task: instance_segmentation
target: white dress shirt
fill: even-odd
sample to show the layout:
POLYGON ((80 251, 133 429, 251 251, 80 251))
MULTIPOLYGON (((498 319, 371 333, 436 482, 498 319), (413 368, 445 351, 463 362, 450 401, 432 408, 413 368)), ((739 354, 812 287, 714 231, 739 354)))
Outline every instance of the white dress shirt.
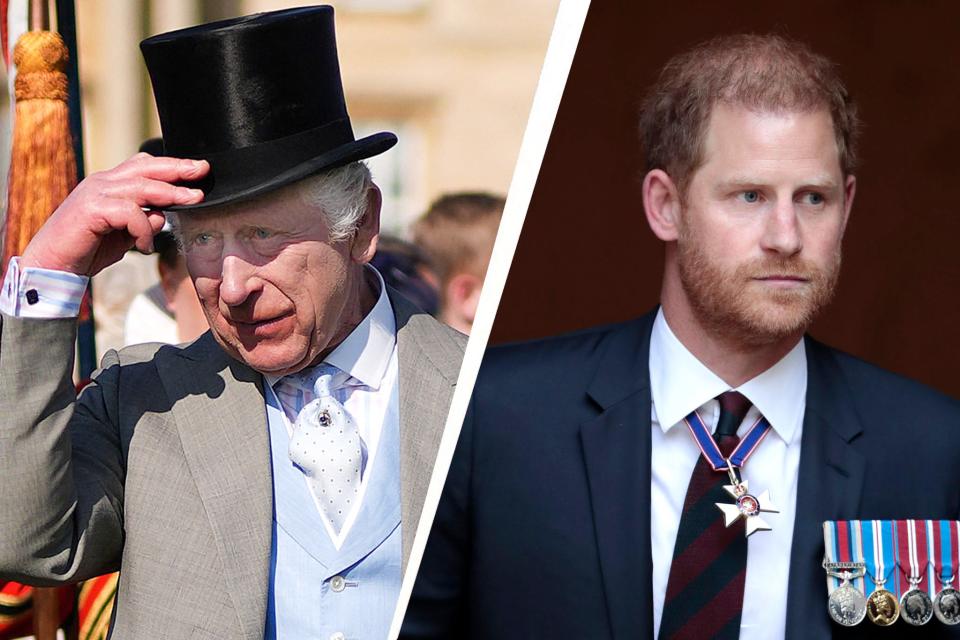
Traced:
MULTIPOLYGON (((783 638, 785 633, 789 568, 795 512, 801 436, 807 384, 807 368, 803 340, 773 366, 736 389, 753 403, 737 433, 742 438, 761 413, 773 428, 743 466, 742 473, 753 494, 769 489, 772 502, 780 512, 762 514, 773 531, 760 531, 748 538, 748 555, 740 639, 750 640, 783 638)), ((695 409, 713 431, 719 418, 719 403, 713 398, 732 389, 691 354, 670 329, 661 309, 656 318, 651 336, 649 361, 652 403, 652 446, 651 529, 653 565, 652 587, 655 634, 659 634, 665 596, 677 533, 688 484, 700 453, 683 419, 695 409)), ((731 526, 743 527, 742 521, 731 526)))
MULTIPOLYGON (((372 267, 368 267, 379 283, 379 296, 373 308, 344 340, 323 360, 351 376, 337 396, 356 423, 365 453, 365 459, 359 495, 339 533, 335 533, 328 520, 323 517, 327 532, 337 549, 342 546, 359 512, 368 487, 381 434, 386 421, 399 422, 398 366, 395 316, 381 275, 372 267)), ((300 406, 292 406, 280 396, 279 400, 284 409, 288 436, 292 438, 293 428, 300 406)), ((265 388, 269 394, 281 378, 264 374, 265 388)), ((304 475, 304 482, 309 486, 308 478, 304 475)))

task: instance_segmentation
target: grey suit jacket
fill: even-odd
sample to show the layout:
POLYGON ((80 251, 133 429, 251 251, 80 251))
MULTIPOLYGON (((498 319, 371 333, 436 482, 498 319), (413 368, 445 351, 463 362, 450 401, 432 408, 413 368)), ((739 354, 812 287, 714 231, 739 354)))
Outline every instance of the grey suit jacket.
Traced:
MULTIPOLYGON (((261 374, 228 356, 208 333, 186 347, 142 345, 106 354, 92 384, 76 400, 71 380, 76 320, 33 320, 0 318, 0 578, 35 584, 74 582, 122 568, 113 627, 114 638, 262 638, 268 589, 272 510, 272 477, 261 374)), ((403 561, 406 565, 460 365, 465 337, 430 318, 393 291, 389 292, 398 326, 403 561)))

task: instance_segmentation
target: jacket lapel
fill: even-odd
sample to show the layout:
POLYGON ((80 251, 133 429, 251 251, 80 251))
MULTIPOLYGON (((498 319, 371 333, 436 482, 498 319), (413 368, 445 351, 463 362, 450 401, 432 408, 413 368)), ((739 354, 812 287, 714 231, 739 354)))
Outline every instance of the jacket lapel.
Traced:
POLYGON ((342 547, 328 567, 331 576, 345 571, 376 550, 390 538, 396 528, 401 525, 401 508, 399 479, 399 463, 398 430, 396 424, 392 426, 385 424, 370 473, 368 485, 355 522, 342 547))
POLYGON ((830 637, 832 632, 828 618, 825 614, 826 595, 823 570, 821 566, 824 551, 823 544, 822 522, 826 520, 852 519, 857 517, 866 466, 865 458, 851 444, 863 429, 847 385, 829 349, 808 337, 806 341, 808 368, 808 388, 802 436, 795 520, 790 566, 786 638, 830 637))
POLYGON ((395 291, 387 288, 396 319, 398 348, 400 421, 400 456, 402 567, 406 568, 437 453, 462 358, 462 342, 456 340, 451 329, 445 327, 410 303, 395 291))
POLYGON ((621 639, 653 636, 651 575, 652 571, 650 520, 651 460, 650 455, 651 402, 649 384, 649 339, 655 313, 643 317, 611 333, 605 338, 597 371, 586 393, 602 410, 599 416, 582 424, 580 433, 589 488, 603 582, 613 636, 621 639))
POLYGON ((207 513, 224 569, 224 581, 238 614, 245 638, 262 638, 264 628, 271 542, 272 504, 272 480, 265 407, 260 374, 227 356, 208 332, 192 345, 166 358, 158 358, 157 365, 164 385, 173 403, 172 413, 178 428, 186 460, 207 513))

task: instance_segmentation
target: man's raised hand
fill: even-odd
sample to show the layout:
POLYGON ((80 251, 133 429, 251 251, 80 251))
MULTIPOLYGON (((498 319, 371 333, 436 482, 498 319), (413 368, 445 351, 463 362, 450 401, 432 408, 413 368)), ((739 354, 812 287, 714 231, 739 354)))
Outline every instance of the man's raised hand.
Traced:
POLYGON ((153 251, 153 237, 164 225, 164 216, 161 210, 172 206, 195 204, 203 199, 202 190, 172 185, 172 182, 198 180, 209 172, 207 161, 152 156, 145 153, 139 153, 113 169, 92 174, 78 184, 42 227, 26 248, 20 261, 21 268, 36 267, 65 271, 81 275, 92 276, 122 258, 125 252, 134 246, 144 252, 153 251))

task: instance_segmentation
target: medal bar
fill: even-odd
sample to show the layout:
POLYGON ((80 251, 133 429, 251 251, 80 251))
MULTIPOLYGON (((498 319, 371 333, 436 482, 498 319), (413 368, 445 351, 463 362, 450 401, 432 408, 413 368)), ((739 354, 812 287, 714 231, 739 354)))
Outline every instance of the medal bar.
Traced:
POLYGON ((890 626, 902 619, 902 624, 917 626, 929 624, 935 617, 939 623, 950 625, 960 624, 960 593, 957 589, 957 569, 960 564, 960 521, 913 520, 887 521, 828 521, 823 523, 825 550, 822 565, 826 573, 828 596, 828 612, 832 620, 843 626, 857 626, 865 617, 878 626, 890 626))

